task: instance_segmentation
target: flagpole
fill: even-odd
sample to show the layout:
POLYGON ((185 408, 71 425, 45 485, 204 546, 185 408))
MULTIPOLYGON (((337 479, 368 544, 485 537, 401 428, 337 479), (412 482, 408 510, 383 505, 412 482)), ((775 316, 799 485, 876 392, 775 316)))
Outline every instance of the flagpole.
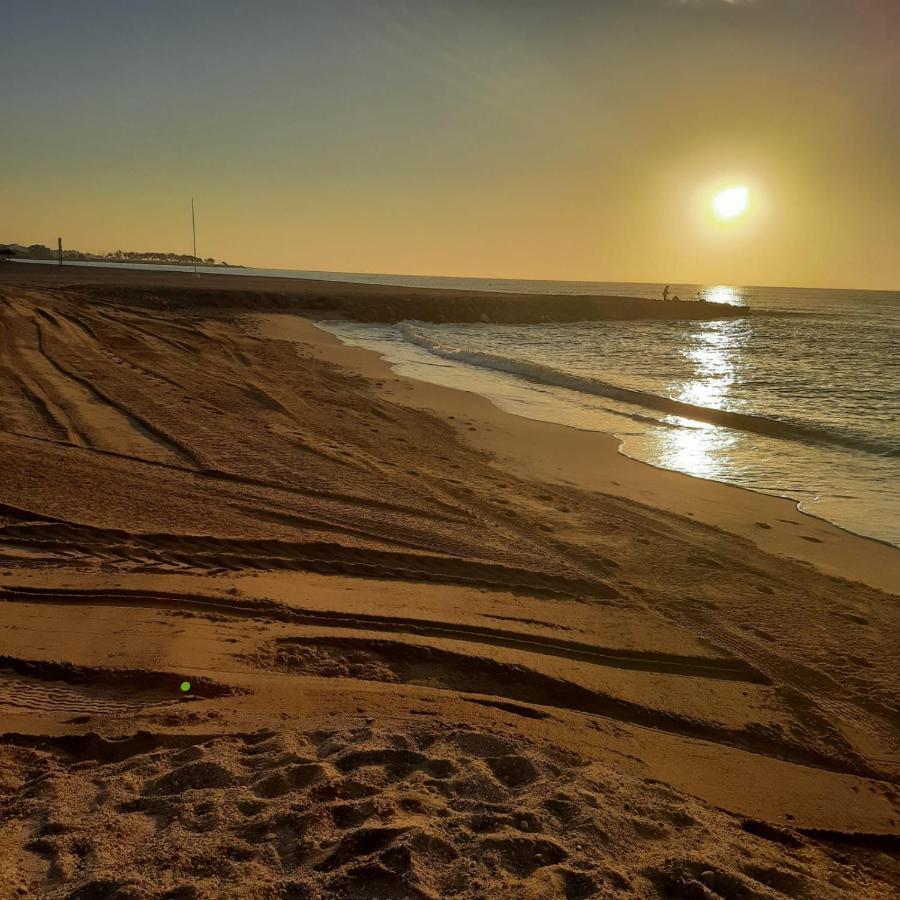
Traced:
POLYGON ((194 199, 192 195, 191 200, 192 228, 193 240, 194 273, 196 275, 197 273, 197 257, 196 234, 194 203, 194 199))

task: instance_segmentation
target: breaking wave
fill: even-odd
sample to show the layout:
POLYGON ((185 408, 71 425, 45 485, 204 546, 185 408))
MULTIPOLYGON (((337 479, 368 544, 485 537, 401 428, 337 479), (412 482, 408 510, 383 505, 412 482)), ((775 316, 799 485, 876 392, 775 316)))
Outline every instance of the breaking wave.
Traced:
POLYGON ((398 325, 399 332, 405 340, 439 357, 509 374, 543 385, 565 388, 639 406, 665 414, 750 433, 788 440, 796 440, 863 451, 887 457, 900 457, 900 446, 889 442, 874 441, 847 434, 778 419, 701 406, 650 393, 622 387, 596 378, 569 373, 541 364, 490 353, 465 350, 444 345, 432 339, 413 323, 403 322, 398 325))

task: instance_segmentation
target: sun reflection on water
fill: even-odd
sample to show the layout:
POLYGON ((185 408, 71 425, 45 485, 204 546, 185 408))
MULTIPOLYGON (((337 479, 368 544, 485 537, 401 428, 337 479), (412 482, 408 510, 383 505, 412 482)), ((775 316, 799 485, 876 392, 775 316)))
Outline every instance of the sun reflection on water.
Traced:
POLYGON ((740 294, 736 288, 725 285, 715 285, 702 290, 702 296, 709 302, 740 306, 747 305, 746 298, 740 294))
MULTIPOLYGON (((731 387, 735 382, 741 349, 749 337, 750 324, 742 319, 699 323, 681 353, 692 365, 692 376, 670 384, 668 394, 679 401, 702 407, 720 409, 735 409, 734 403, 729 403, 731 387)), ((667 420, 682 427, 669 430, 663 438, 660 450, 660 465, 700 477, 713 477, 727 468, 738 436, 730 429, 673 415, 667 420)))

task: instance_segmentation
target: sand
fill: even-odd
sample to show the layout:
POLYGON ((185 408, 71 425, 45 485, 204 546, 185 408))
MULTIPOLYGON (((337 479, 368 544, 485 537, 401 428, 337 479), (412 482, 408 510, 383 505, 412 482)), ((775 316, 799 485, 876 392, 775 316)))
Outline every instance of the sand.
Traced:
MULTIPOLYGON (((900 887, 899 551, 800 514, 789 502, 657 470, 618 455, 614 439, 505 415, 480 397, 397 377, 372 353, 342 346, 308 319, 257 296, 289 296, 291 310, 319 296, 321 283, 236 288, 239 277, 2 266, 0 283, 0 895, 66 898, 889 897, 900 887)), ((330 299, 395 315, 410 300, 407 290, 343 286, 330 299)), ((463 298, 429 297, 438 315, 463 298)))
POLYGON ((211 304, 220 312, 227 309, 285 311, 377 322, 391 322, 406 319, 439 322, 472 322, 485 321, 531 323, 555 321, 661 319, 695 319, 712 320, 741 317, 753 313, 745 308, 717 303, 588 295, 542 295, 422 288, 401 288, 376 284, 227 274, 194 274, 189 271, 135 270, 81 266, 53 266, 16 263, 6 266, 3 280, 48 283, 62 289, 76 289, 80 297, 147 309, 196 309, 198 305, 211 304))

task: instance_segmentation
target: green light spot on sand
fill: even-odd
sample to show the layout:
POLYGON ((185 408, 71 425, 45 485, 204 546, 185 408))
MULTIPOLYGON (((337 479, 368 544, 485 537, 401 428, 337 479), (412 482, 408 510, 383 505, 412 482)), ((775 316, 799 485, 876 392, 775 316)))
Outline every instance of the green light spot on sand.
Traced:
POLYGON ((189 681, 183 681, 180 685, 180 690, 185 693, 190 691, 191 685, 189 681))

